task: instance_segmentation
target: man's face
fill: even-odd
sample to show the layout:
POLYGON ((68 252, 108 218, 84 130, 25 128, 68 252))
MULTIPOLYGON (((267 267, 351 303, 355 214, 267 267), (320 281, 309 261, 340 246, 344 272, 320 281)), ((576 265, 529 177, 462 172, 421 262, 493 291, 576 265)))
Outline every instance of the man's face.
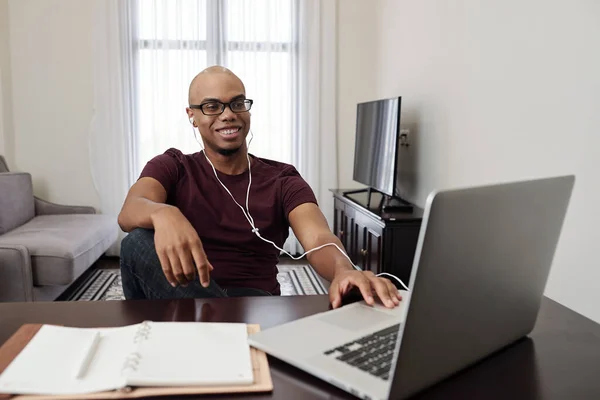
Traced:
MULTIPOLYGON (((234 113, 227 105, 221 115, 206 115, 199 109, 187 109, 188 115, 193 117, 205 144, 210 149, 223 155, 232 155, 245 145, 245 140, 250 128, 250 112, 234 113)), ((192 104, 200 105, 216 101, 224 103, 229 103, 235 100, 245 99, 245 90, 241 81, 233 75, 224 73, 213 73, 202 77, 198 82, 192 93, 192 104)))

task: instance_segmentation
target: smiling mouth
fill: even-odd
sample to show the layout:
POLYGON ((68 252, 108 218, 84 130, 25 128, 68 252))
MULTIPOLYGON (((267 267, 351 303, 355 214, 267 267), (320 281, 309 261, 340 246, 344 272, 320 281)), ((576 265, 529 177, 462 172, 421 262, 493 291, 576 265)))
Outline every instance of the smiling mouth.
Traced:
POLYGON ((240 127, 237 127, 233 128, 228 128, 216 130, 222 135, 227 136, 233 135, 239 132, 241 128, 240 127))

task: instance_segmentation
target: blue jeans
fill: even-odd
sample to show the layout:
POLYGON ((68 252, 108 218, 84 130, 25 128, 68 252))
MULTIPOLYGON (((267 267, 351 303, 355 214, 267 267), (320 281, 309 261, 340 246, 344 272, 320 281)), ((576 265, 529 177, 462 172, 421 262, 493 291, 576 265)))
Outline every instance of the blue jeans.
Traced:
POLYGON ((123 240, 121 245, 120 262, 121 275, 123 288, 126 299, 160 299, 193 298, 235 297, 244 296, 267 296, 271 293, 255 288, 221 288, 213 279, 205 289, 200 283, 198 278, 184 287, 180 285, 172 287, 164 275, 155 248, 153 230, 138 228, 128 234, 123 240))

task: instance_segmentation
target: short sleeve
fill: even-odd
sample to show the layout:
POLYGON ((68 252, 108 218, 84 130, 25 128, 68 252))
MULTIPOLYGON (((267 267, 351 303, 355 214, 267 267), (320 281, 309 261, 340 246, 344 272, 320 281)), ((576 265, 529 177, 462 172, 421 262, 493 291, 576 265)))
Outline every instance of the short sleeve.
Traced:
POLYGON ((284 172, 281 177, 282 201, 286 219, 290 212, 298 206, 305 203, 313 203, 319 205, 313 191, 306 181, 301 176, 297 170, 293 166, 289 166, 284 172))
POLYGON ((182 154, 179 150, 173 149, 169 149, 164 153, 153 158, 146 164, 141 173, 139 178, 148 177, 156 179, 164 188, 167 193, 171 193, 180 178, 182 165, 180 161, 182 154))

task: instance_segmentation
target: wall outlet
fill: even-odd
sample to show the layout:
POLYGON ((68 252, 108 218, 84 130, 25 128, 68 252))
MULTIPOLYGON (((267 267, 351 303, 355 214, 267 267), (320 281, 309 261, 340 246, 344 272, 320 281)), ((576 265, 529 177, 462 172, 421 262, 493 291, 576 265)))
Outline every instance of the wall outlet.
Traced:
POLYGON ((401 130, 400 128, 400 133, 399 138, 400 146, 408 147, 410 144, 410 129, 406 128, 402 128, 401 130))

